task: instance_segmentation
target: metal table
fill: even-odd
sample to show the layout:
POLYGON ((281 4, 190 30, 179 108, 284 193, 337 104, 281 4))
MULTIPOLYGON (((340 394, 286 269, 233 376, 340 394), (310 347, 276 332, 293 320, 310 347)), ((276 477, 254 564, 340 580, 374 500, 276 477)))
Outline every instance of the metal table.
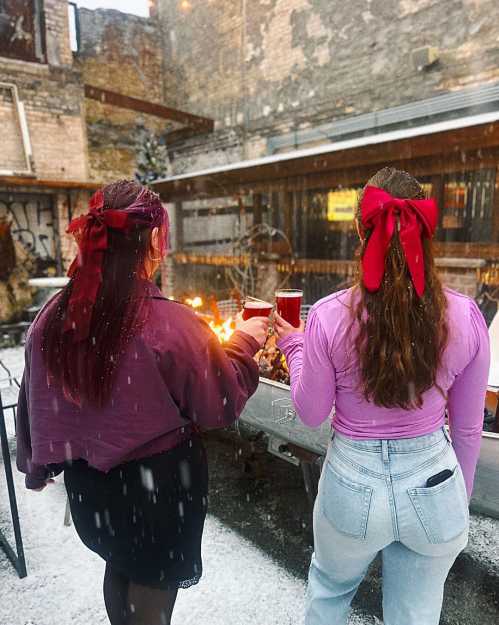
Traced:
MULTIPOLYGON (((319 428, 309 428, 302 423, 296 414, 291 398, 289 386, 260 377, 260 383, 256 392, 247 403, 239 421, 250 426, 253 430, 265 432, 268 436, 268 450, 275 455, 296 465, 301 464, 306 469, 304 475, 305 483, 310 482, 306 464, 311 459, 303 457, 303 452, 321 458, 325 456, 331 436, 331 426, 328 419, 319 428)), ((471 501, 472 509, 499 519, 499 433, 483 432, 480 457, 478 463, 473 496, 471 501)), ((489 386, 492 391, 497 386, 489 386)))
POLYGON ((10 508, 15 540, 15 551, 0 529, 0 545, 16 570, 20 578, 26 577, 27 573, 25 557, 20 524, 12 469, 10 452, 5 421, 5 410, 12 410, 14 418, 18 400, 18 395, 19 387, 14 379, 14 383, 0 390, 0 434, 1 448, 8 491, 10 508))

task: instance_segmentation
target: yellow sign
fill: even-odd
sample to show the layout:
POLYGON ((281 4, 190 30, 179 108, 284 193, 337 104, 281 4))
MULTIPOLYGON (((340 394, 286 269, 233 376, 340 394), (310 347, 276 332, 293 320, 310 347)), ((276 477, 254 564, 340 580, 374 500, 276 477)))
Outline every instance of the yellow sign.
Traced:
POLYGON ((341 190, 330 191, 328 194, 327 215, 328 221, 352 221, 355 216, 355 211, 357 204, 357 191, 354 189, 343 189, 341 190))

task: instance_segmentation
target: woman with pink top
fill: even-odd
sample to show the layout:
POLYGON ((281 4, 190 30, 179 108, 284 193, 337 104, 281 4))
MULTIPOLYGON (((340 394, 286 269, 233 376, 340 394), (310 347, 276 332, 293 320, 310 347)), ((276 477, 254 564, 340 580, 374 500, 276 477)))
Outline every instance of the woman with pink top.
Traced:
POLYGON ((438 625, 445 581, 454 560, 467 543, 469 523, 468 508, 480 446, 484 404, 490 356, 487 326, 474 301, 442 287, 434 263, 431 240, 438 222, 435 200, 426 200, 421 185, 407 173, 386 167, 372 178, 361 194, 357 219, 362 246, 360 284, 322 299, 312 308, 304 333, 277 317, 275 327, 290 369, 292 399, 303 422, 315 428, 332 415, 333 435, 323 469, 314 510, 314 553, 310 567, 306 613, 306 625, 346 625, 351 602, 372 560, 381 551, 383 586, 384 625, 438 625), (443 426, 448 415, 450 436, 443 426))

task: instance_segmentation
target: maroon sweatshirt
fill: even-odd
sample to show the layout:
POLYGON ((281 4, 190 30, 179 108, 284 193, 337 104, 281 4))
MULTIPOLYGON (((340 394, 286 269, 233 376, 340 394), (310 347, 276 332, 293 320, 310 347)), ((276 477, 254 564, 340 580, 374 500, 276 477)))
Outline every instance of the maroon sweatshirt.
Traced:
POLYGON ((258 367, 254 359, 259 346, 253 337, 237 331, 225 346, 221 346, 215 334, 190 308, 162 297, 160 291, 150 283, 146 283, 144 295, 150 301, 151 311, 145 328, 132 340, 119 364, 111 397, 106 406, 100 409, 87 406, 81 408, 65 399, 60 385, 47 385, 47 372, 40 347, 43 325, 53 301, 39 315, 29 330, 25 351, 25 369, 20 392, 17 419, 17 468, 26 474, 26 486, 33 489, 43 485, 52 467, 68 460, 83 459, 98 470, 106 471, 126 461, 150 456, 172 448, 191 436, 194 427, 204 430, 228 426, 236 420, 258 385, 258 367))

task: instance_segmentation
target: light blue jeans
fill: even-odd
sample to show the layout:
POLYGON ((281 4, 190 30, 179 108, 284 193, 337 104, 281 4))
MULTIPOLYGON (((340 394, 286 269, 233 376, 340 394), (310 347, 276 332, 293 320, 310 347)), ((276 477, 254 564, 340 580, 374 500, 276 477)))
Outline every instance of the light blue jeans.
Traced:
POLYGON ((431 434, 411 439, 358 441, 335 433, 327 454, 319 485, 319 490, 314 509, 314 537, 315 549, 310 566, 305 625, 346 625, 351 602, 373 559, 381 551, 384 625, 438 625, 442 606, 444 584, 450 569, 457 556, 467 543, 469 524, 468 501, 463 476, 447 433, 442 429, 431 434), (454 473, 448 480, 430 488, 426 488, 426 479, 445 469, 451 469, 454 473))

